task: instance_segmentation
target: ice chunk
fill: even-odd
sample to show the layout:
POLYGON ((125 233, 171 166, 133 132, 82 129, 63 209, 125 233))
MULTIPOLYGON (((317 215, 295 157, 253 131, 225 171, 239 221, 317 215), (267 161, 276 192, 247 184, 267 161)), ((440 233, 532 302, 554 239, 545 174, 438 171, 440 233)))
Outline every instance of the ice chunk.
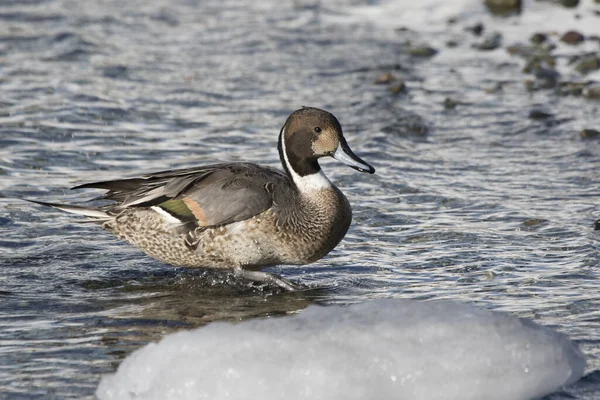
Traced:
POLYGON ((171 334, 156 344, 150 344, 128 356, 113 375, 103 377, 96 394, 101 399, 151 399, 160 400, 211 399, 312 400, 461 399, 514 400, 540 397, 580 378, 585 367, 585 358, 576 345, 563 335, 530 321, 453 302, 427 302, 388 299, 347 306, 313 306, 294 316, 250 320, 240 323, 214 323, 196 330, 171 334))

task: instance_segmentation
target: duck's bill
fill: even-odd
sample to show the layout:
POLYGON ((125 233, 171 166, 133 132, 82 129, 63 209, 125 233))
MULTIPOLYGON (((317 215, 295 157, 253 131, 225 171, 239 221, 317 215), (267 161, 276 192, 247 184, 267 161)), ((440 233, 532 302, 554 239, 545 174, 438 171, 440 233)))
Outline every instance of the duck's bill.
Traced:
POLYGON ((337 149, 333 154, 332 157, 341 162, 361 172, 366 172, 372 174, 375 172, 375 169, 370 165, 354 154, 345 141, 340 143, 337 149))

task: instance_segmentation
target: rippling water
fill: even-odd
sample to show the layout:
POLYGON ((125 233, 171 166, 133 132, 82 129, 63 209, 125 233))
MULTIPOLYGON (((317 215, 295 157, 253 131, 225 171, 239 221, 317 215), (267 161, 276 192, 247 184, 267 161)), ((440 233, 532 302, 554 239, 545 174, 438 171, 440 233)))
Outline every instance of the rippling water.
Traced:
POLYGON ((470 48, 468 34, 455 27, 453 33, 466 43, 458 50, 445 49, 428 61, 409 56, 406 41, 440 44, 447 40, 442 27, 436 32, 398 31, 358 18, 351 10, 360 2, 340 0, 323 5, 304 1, 273 2, 166 0, 80 2, 73 0, 4 1, 0 11, 0 398, 91 398, 101 374, 111 372, 129 352, 174 330, 195 327, 213 320, 229 320, 297 311, 314 302, 354 302, 375 297, 455 299, 536 319, 578 339, 589 358, 588 377, 551 399, 592 399, 600 386, 599 237, 592 224, 600 215, 600 140, 580 140, 580 128, 600 128, 600 103, 576 97, 558 97, 547 91, 528 93, 523 84, 522 63, 500 51, 486 56, 470 48), (94 226, 76 223, 79 218, 23 202, 20 197, 67 202, 91 199, 95 194, 67 191, 77 184, 158 170, 225 161, 247 160, 277 166, 276 138, 285 117, 302 104, 330 109, 341 121, 352 149, 377 168, 377 175, 365 176, 333 162, 324 162, 326 173, 348 195, 355 212, 354 222, 344 242, 324 260, 303 267, 278 267, 271 270, 315 288, 302 293, 284 294, 249 287, 226 276, 174 268, 151 259, 94 226), (373 81, 389 70, 407 80, 409 94, 397 95, 373 81), (526 118, 534 107, 550 111, 555 116, 543 122, 526 118), (452 110, 444 110, 443 99, 451 95, 465 103, 452 110), (504 82, 503 92, 486 93, 496 82, 504 82))

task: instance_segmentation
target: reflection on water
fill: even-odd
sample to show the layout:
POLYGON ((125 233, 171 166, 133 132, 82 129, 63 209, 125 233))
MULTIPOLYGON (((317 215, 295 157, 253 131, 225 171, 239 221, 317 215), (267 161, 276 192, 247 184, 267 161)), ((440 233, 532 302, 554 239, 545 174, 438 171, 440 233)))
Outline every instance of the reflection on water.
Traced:
MULTIPOLYGON (((193 328, 214 320, 235 320, 296 312, 313 303, 345 303, 380 297, 459 300, 536 319, 580 340, 589 360, 589 377, 551 399, 586 398, 600 383, 600 302, 599 287, 600 237, 592 228, 600 213, 600 141, 579 138, 581 128, 598 128, 598 103, 575 96, 559 96, 550 90, 527 93, 521 62, 500 50, 484 54, 470 47, 475 38, 463 27, 485 17, 473 11, 460 15, 459 23, 422 26, 429 34, 378 26, 351 12, 358 2, 337 0, 323 7, 303 2, 185 1, 148 0, 89 2, 67 0, 29 1, 0 4, 0 387, 6 397, 90 399, 102 373, 110 372, 133 350, 172 331, 193 328), (308 266, 280 266, 269 270, 311 288, 291 295, 232 281, 232 276, 176 269, 152 260, 93 225, 77 223, 79 218, 27 203, 19 198, 69 202, 90 200, 98 193, 66 190, 76 184, 173 168, 241 159, 278 167, 276 136, 289 113, 303 104, 329 109, 339 118, 352 148, 378 170, 368 178, 332 162, 323 162, 325 173, 349 196, 355 219, 346 238, 327 258, 308 266), (408 43, 429 42, 440 51, 433 59, 416 58, 407 52, 408 43), (374 81, 386 71, 406 81, 407 92, 398 93, 374 81), (551 121, 529 119, 530 110, 542 107, 554 114, 551 121), (450 96, 460 101, 454 109, 444 109, 444 99, 450 96), (450 30, 459 47, 446 48, 450 30), (503 90, 487 91, 501 82, 503 90)), ((497 20, 514 34, 527 27, 510 20, 497 20)))

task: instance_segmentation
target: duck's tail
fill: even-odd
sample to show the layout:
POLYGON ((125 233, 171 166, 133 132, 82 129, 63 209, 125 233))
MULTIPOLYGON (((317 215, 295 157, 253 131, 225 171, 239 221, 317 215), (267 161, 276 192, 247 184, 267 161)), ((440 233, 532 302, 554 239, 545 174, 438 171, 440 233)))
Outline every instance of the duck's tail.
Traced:
POLYGON ((54 203, 44 202, 35 200, 25 199, 27 201, 41 205, 51 207, 70 213, 85 216, 92 219, 90 222, 96 222, 101 223, 110 220, 114 219, 114 215, 111 215, 101 209, 93 207, 88 207, 73 205, 69 205, 54 203))

